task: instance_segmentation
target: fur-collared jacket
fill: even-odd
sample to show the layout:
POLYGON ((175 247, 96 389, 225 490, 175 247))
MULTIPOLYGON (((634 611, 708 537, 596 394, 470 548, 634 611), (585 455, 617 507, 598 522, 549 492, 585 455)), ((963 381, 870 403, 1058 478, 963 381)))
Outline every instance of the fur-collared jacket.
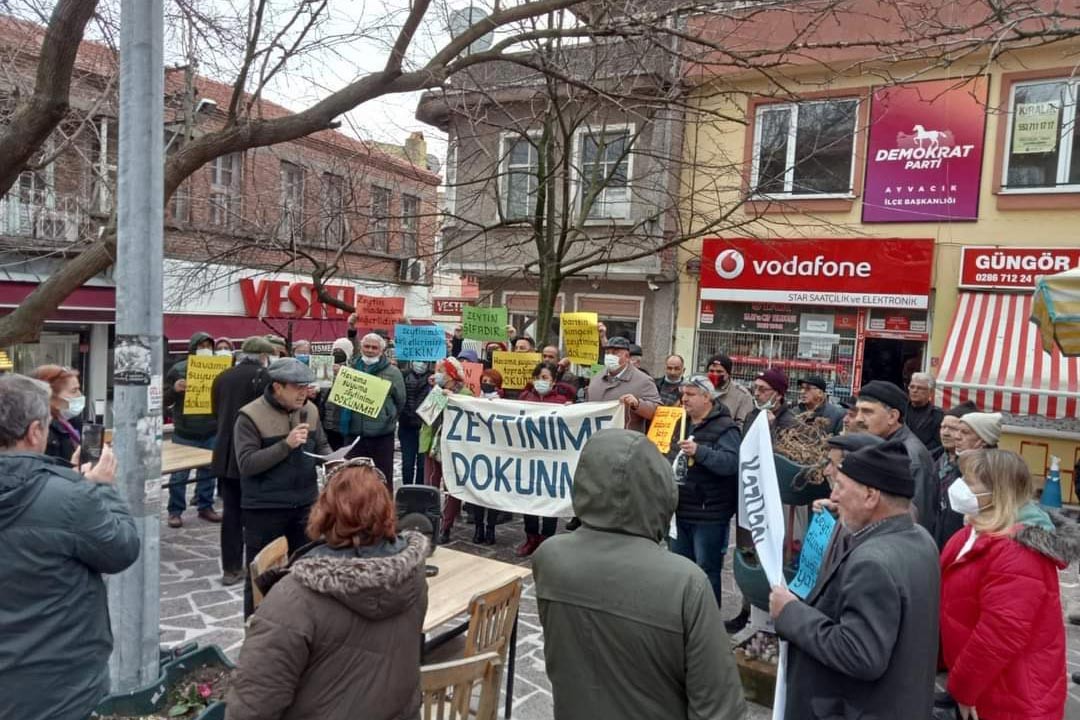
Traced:
POLYGON ((429 545, 424 535, 405 531, 394 541, 368 547, 335 549, 325 545, 307 546, 291 560, 288 572, 276 583, 252 617, 234 678, 227 694, 228 720, 394 720, 417 717, 420 701, 420 658, 422 626, 427 607, 427 587, 424 568, 429 545))
POLYGON ((1058 720, 1063 717, 1067 694, 1066 645, 1057 571, 1080 557, 1080 526, 1058 513, 1045 511, 1032 503, 1022 508, 1016 525, 1003 535, 978 534, 971 548, 961 554, 973 531, 969 526, 953 534, 942 554, 941 639, 944 660, 949 671, 948 690, 959 703, 975 707, 980 717, 992 717, 996 720, 1058 720))

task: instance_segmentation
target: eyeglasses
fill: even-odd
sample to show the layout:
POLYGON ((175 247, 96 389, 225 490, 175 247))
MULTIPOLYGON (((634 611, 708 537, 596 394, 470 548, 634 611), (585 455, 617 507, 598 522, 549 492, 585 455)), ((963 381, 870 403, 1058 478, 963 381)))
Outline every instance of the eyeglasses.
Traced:
POLYGON ((351 467, 367 467, 372 468, 380 479, 385 480, 383 472, 377 468, 372 458, 368 457, 356 457, 348 459, 336 460, 325 462, 323 467, 326 472, 326 478, 328 482, 343 469, 351 467))

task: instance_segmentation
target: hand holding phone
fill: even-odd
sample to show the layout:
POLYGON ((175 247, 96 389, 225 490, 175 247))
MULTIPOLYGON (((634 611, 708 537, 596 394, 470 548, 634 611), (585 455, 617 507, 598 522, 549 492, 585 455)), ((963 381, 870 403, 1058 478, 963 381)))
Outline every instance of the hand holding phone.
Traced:
POLYGON ((99 460, 96 465, 91 466, 91 463, 84 464, 81 469, 86 478, 96 483, 105 484, 112 484, 115 483, 116 459, 110 446, 105 446, 101 452, 99 460))
POLYGON ((92 466, 96 465, 102 457, 104 447, 105 433, 105 429, 103 425, 95 423, 88 423, 83 426, 80 449, 80 462, 88 463, 92 466))

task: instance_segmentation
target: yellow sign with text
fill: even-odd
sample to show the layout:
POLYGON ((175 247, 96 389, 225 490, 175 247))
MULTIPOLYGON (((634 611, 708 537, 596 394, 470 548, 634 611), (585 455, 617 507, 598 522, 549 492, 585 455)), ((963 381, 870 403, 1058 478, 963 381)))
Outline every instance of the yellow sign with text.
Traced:
POLYGON ((503 377, 503 389, 519 390, 524 388, 532 379, 532 372, 542 359, 541 353, 518 353, 502 351, 495 351, 493 358, 493 369, 497 370, 503 377))
POLYGON ((671 448, 671 443, 677 431, 682 432, 681 428, 685 426, 685 409, 681 407, 667 406, 658 406, 651 422, 647 435, 648 439, 654 443, 662 454, 667 454, 671 448))
POLYGON ((378 417, 391 387, 391 382, 344 366, 339 370, 327 400, 333 403, 372 418, 378 417))
POLYGON ((187 361, 186 386, 183 404, 183 415, 208 415, 212 414, 211 390, 214 379, 232 365, 232 357, 224 356, 209 356, 189 355, 187 361))
POLYGON ((599 342, 598 319, 597 313, 587 312, 562 313, 560 320, 565 345, 568 356, 572 363, 590 366, 597 363, 599 356, 599 342))

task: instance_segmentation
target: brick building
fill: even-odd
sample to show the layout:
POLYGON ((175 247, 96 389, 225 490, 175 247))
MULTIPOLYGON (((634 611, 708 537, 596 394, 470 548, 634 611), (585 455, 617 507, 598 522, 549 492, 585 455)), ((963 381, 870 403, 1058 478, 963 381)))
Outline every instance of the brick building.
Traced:
MULTIPOLYGON (((402 296, 406 299, 406 313, 413 318, 430 317, 431 259, 437 222, 439 176, 430 170, 423 135, 414 133, 401 148, 362 141, 328 129, 292 142, 219 157, 188 177, 166 205, 164 330, 169 352, 182 352, 191 333, 200 330, 231 339, 271 332, 325 341, 344 334, 345 312, 317 300, 310 273, 321 265, 333 268, 326 291, 350 304, 357 294, 402 296)), ((117 59, 109 47, 84 41, 79 52, 68 119, 46 144, 40 169, 27 170, 0 203, 0 314, 15 306, 68 256, 83 250, 107 224, 114 205, 118 139, 117 59)), ((47 322, 39 342, 6 348, 19 372, 48 361, 82 368, 90 398, 105 401, 111 384, 108 356, 113 331, 116 278, 109 271, 77 290, 47 322)), ((174 153, 187 140, 223 125, 233 88, 180 67, 166 70, 165 153, 174 153)), ((0 61, 6 64, 4 98, 31 92, 42 27, 7 18, 0 20, 0 61)), ((250 113, 266 118, 288 115, 287 109, 260 99, 250 113)))

